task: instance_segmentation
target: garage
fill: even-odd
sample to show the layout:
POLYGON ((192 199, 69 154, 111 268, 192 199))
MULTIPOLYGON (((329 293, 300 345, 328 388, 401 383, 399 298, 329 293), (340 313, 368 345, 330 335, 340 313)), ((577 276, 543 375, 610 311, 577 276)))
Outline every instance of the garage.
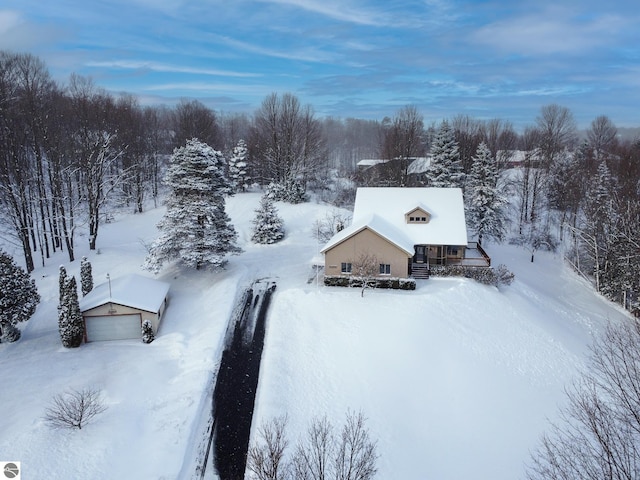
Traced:
POLYGON ((130 314, 128 315, 120 315, 98 316, 93 317, 89 316, 85 316, 85 335, 86 341, 96 341, 115 340, 136 339, 141 337, 141 318, 140 314, 130 314))
POLYGON ((142 322, 148 320, 151 324, 154 335, 157 335, 168 301, 169 284, 150 278, 135 274, 129 274, 109 281, 97 286, 80 300, 80 310, 84 319, 85 333, 84 338, 86 342, 117 340, 142 339, 141 327, 142 322))

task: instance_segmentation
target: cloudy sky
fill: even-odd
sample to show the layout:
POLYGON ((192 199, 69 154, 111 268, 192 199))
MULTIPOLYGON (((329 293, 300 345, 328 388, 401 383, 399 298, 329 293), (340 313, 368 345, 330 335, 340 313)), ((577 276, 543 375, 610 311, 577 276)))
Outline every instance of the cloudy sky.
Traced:
POLYGON ((619 126, 640 126, 640 9, 634 0, 344 0, 4 0, 0 5, 0 49, 33 53, 44 60, 55 78, 64 83, 72 72, 92 77, 97 84, 114 93, 125 91, 139 96, 141 103, 175 103, 178 98, 196 98, 218 111, 253 111, 270 92, 291 92, 314 107, 318 115, 380 119, 409 104, 417 106, 428 122, 464 113, 477 118, 503 118, 518 127, 534 123, 541 106, 554 103, 571 108, 580 128, 586 128, 597 115, 607 115, 619 126))

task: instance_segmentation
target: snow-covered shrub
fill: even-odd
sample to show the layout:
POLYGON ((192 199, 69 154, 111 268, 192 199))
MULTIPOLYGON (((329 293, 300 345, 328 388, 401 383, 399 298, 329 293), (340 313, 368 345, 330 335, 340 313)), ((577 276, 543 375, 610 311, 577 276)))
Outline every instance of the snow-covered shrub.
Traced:
POLYGON ((21 335, 21 331, 13 325, 9 324, 7 325, 3 325, 1 329, 0 339, 0 343, 12 343, 20 339, 21 335))
POLYGON ((515 279, 515 275, 510 271, 508 269, 504 264, 500 264, 495 270, 496 278, 496 286, 503 285, 511 285, 515 279))
POLYGON ((155 337, 152 326, 151 322, 148 320, 144 320, 141 327, 142 338, 142 342, 146 344, 148 344, 154 341, 155 337))
POLYGON ((283 221, 279 216, 273 201, 266 194, 262 196, 259 208, 255 210, 256 216, 253 222, 254 225, 253 230, 252 241, 261 244, 272 244, 281 240, 285 234, 283 225, 283 221))
MULTIPOLYGON (((398 278, 394 277, 390 278, 387 277, 375 279, 375 288, 408 290, 416 290, 416 281, 413 279, 398 278)), ((327 286, 351 287, 362 288, 362 278, 336 275, 324 275, 324 284, 327 286)))
POLYGON ((482 267, 473 267, 456 265, 450 266, 443 266, 438 265, 430 267, 430 275, 440 277, 460 277, 469 278, 483 284, 492 286, 507 285, 511 284, 514 278, 514 274, 507 269, 505 265, 500 265, 497 269, 482 267))
POLYGON ((266 188, 265 194, 274 201, 281 201, 293 204, 303 203, 308 199, 303 186, 300 182, 294 179, 288 179, 281 183, 271 182, 266 188))

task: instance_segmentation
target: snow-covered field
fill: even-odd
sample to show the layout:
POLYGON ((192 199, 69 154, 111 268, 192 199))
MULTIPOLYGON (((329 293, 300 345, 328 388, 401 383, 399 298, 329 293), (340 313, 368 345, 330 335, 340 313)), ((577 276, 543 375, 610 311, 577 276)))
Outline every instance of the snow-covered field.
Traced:
POLYGON ((216 273, 186 271, 169 266, 158 278, 172 283, 171 300, 156 340, 149 346, 135 340, 85 344, 70 351, 61 346, 57 330, 58 265, 62 263, 78 278, 80 256, 87 255, 92 264, 96 284, 129 272, 140 273, 146 245, 157 235, 155 225, 162 215, 162 207, 141 215, 119 216, 114 223, 102 226, 98 239, 99 252, 88 252, 86 238, 78 238, 78 260, 68 265, 65 252, 34 273, 42 301, 34 317, 22 327, 22 340, 13 344, 0 344, 0 461, 22 461, 23 478, 82 479, 122 478, 163 479, 192 478, 210 399, 208 394, 220 354, 226 324, 238 292, 254 278, 275 277, 278 283, 269 319, 253 427, 275 415, 288 414, 291 441, 303 433, 312 417, 326 415, 338 426, 348 410, 363 411, 380 453, 378 479, 514 479, 521 476, 522 466, 563 397, 563 388, 584 364, 591 338, 607 322, 625 319, 625 313, 593 293, 587 284, 565 268, 557 256, 539 253, 532 265, 526 252, 510 246, 490 246, 495 265, 504 263, 517 274, 514 284, 499 291, 464 279, 434 279, 419 282, 416 292, 367 291, 362 299, 359 291, 315 286, 310 263, 319 248, 310 233, 313 222, 331 208, 320 204, 278 205, 288 235, 279 245, 259 246, 250 244, 250 227, 260 194, 248 193, 230 198, 227 209, 239 233, 243 254, 231 258, 227 270, 216 273), (53 395, 70 388, 101 388, 108 410, 80 431, 52 431, 41 418, 53 395))

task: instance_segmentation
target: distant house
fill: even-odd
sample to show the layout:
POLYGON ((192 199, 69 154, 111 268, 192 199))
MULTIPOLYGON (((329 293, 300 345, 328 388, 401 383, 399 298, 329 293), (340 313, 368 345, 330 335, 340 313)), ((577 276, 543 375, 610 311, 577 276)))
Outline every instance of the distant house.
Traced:
POLYGON ((114 279, 97 286, 80 300, 80 308, 85 326, 85 342, 130 339, 141 338, 141 325, 144 320, 150 320, 155 334, 157 332, 168 301, 169 284, 161 281, 135 274, 114 279))
POLYGON ((409 157, 407 158, 381 159, 368 159, 360 160, 357 164, 356 180, 359 185, 366 186, 378 186, 382 187, 397 186, 425 186, 427 181, 425 174, 427 167, 430 162, 430 157, 409 157))
POLYGON ((419 188, 370 187, 357 189, 352 225, 337 233, 321 250, 325 257, 325 275, 351 275, 353 265, 363 254, 374 255, 379 263, 379 276, 427 278, 432 265, 445 265, 489 266, 490 259, 474 244, 468 244, 462 192, 459 188, 419 188))

